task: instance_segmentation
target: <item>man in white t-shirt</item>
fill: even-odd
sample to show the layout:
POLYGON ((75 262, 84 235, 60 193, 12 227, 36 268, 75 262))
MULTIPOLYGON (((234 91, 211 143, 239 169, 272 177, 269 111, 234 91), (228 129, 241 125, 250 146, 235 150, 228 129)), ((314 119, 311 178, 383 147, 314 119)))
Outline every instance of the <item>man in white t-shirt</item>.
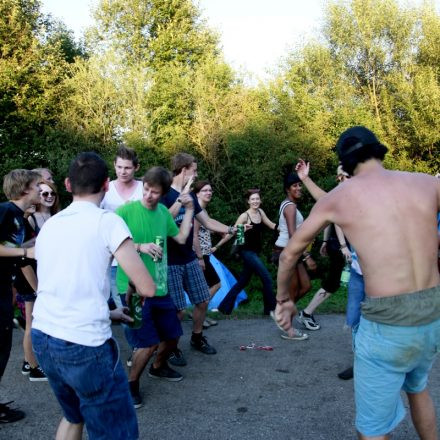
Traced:
POLYGON ((123 319, 130 319, 118 309, 110 313, 108 307, 108 269, 113 255, 136 286, 140 295, 149 297, 155 295, 155 285, 134 247, 127 226, 116 214, 100 209, 99 205, 108 189, 108 169, 104 161, 94 153, 81 153, 70 165, 66 186, 73 195, 73 203, 46 222, 37 239, 35 252, 38 263, 38 293, 33 313, 32 340, 35 353, 62 408, 64 416, 57 431, 57 439, 81 439, 84 422, 90 438, 123 439, 138 439, 137 421, 130 395, 127 379, 119 358, 119 351, 111 333, 111 313, 123 319), (108 420, 118 420, 118 423, 108 423, 108 420))
MULTIPOLYGON (((141 181, 135 179, 135 174, 139 169, 139 161, 136 153, 133 149, 127 148, 124 144, 118 148, 114 162, 114 167, 117 179, 110 181, 108 190, 105 194, 104 198, 101 203, 101 208, 109 210, 113 212, 119 207, 124 204, 133 201, 141 200, 143 196, 143 185, 141 181)), ((113 260, 110 279, 111 278, 110 288, 112 298, 116 306, 121 307, 122 305, 116 285, 116 279, 117 261, 113 260)))

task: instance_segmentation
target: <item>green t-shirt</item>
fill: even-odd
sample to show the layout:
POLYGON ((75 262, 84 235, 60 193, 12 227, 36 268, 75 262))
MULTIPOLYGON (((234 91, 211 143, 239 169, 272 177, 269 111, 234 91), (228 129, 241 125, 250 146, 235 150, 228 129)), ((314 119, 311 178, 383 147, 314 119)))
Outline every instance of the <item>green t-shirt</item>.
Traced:
MULTIPOLYGON (((175 223, 173 218, 166 207, 159 202, 155 210, 150 210, 144 207, 140 201, 134 201, 121 206, 115 211, 126 223, 133 237, 134 243, 154 243, 157 236, 160 236, 164 238, 163 256, 161 261, 155 262, 149 255, 141 253, 140 256, 156 284, 157 287, 155 296, 165 296, 167 293, 167 237, 174 237, 179 233, 179 229, 175 223)), ((128 277, 119 265, 118 265, 116 280, 117 287, 119 293, 126 293, 128 286, 128 277)))

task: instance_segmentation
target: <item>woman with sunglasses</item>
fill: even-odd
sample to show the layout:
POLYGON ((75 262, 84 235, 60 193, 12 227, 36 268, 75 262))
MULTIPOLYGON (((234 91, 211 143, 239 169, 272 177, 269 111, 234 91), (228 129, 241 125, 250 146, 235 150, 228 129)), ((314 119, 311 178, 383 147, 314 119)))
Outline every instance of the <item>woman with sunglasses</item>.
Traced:
POLYGON ((40 184, 40 203, 36 207, 35 213, 31 214, 28 220, 32 228, 37 234, 42 227, 45 222, 53 215, 59 211, 59 200, 56 188, 53 182, 43 180, 40 184))
MULTIPOLYGON (((272 277, 259 256, 262 249, 262 243, 263 225, 267 226, 270 230, 276 230, 277 224, 271 221, 260 207, 261 205, 260 190, 256 188, 247 190, 246 198, 249 209, 240 215, 234 225, 245 224, 245 241, 243 245, 239 246, 239 255, 243 261, 243 269, 238 278, 237 282, 229 291, 219 305, 218 310, 224 314, 231 314, 234 307, 237 296, 245 287, 249 282, 253 274, 257 275, 261 279, 263 287, 263 299, 264 307, 263 314, 268 315, 275 309, 276 303, 273 287, 272 277)), ((232 236, 228 234, 214 247, 217 248, 230 239, 232 236)))
MULTIPOLYGON (((17 300, 24 302, 26 322, 24 337, 23 338, 24 360, 21 371, 23 375, 28 375, 30 381, 46 381, 47 379, 44 373, 39 366, 32 349, 31 336, 32 316, 33 308, 36 297, 35 293, 37 289, 36 266, 35 260, 28 260, 32 263, 22 268, 17 274, 15 285, 18 293, 17 300)), ((35 210, 28 217, 27 240, 35 238, 46 221, 53 215, 59 211, 59 200, 56 188, 53 182, 42 180, 39 185, 40 187, 40 203, 36 205, 35 210)))
MULTIPOLYGON (((212 247, 211 235, 210 231, 203 226, 197 219, 194 219, 194 224, 193 247, 198 259, 200 267, 202 268, 204 276, 208 285, 211 300, 221 287, 221 281, 210 260, 210 255, 217 249, 212 247)), ((196 181, 193 187, 193 191, 197 198, 202 209, 205 210, 212 198, 213 192, 210 182, 206 180, 196 181)), ((205 328, 212 326, 217 325, 217 321, 208 317, 207 316, 202 326, 205 328)))

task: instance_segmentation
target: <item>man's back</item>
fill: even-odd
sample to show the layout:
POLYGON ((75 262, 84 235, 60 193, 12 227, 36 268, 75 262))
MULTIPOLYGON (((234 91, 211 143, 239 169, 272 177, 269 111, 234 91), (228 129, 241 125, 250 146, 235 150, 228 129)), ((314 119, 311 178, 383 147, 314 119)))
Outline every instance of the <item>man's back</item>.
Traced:
POLYGON ((39 280, 38 295, 34 310, 34 327, 52 336, 82 345, 97 346, 105 342, 111 335, 108 305, 108 270, 112 254, 130 234, 126 226, 120 218, 114 214, 100 209, 90 202, 76 201, 49 220, 38 236, 36 246, 36 256, 38 263, 38 276, 39 280))
POLYGON ((437 232, 436 218, 440 203, 440 181, 428 175, 390 171, 386 170, 376 161, 370 161, 362 165, 362 171, 345 184, 339 186, 322 199, 322 207, 327 210, 330 221, 340 225, 358 254, 366 282, 366 291, 369 296, 388 296, 412 292, 438 285, 440 280, 436 262, 437 248, 437 232))

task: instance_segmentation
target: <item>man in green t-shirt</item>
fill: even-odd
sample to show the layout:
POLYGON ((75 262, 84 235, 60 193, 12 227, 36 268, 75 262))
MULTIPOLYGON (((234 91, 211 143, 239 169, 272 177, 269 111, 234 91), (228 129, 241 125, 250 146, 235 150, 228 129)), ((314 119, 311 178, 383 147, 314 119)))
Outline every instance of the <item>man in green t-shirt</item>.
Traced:
MULTIPOLYGON (((156 285, 156 293, 154 297, 146 299, 142 308, 142 326, 138 329, 127 329, 127 338, 134 349, 129 377, 130 390, 135 408, 142 406, 142 400, 139 390, 139 379, 153 353, 157 350, 157 355, 149 370, 149 377, 174 381, 181 381, 183 376, 168 366, 167 360, 170 353, 176 348, 179 337, 183 334, 180 322, 177 316, 177 310, 168 292, 167 285, 167 237, 172 237, 177 243, 184 244, 191 230, 193 214, 193 204, 191 196, 182 194, 181 201, 187 210, 179 229, 176 225, 173 218, 166 207, 158 202, 161 196, 169 190, 172 180, 170 173, 163 167, 153 167, 147 171, 143 178, 143 198, 139 201, 131 202, 120 207, 115 211, 126 223, 133 237, 133 242, 156 285), (157 237, 161 237, 164 243, 162 248, 154 242, 157 237)), ((118 265, 116 280, 119 293, 124 295, 128 289, 128 277, 118 265)))

